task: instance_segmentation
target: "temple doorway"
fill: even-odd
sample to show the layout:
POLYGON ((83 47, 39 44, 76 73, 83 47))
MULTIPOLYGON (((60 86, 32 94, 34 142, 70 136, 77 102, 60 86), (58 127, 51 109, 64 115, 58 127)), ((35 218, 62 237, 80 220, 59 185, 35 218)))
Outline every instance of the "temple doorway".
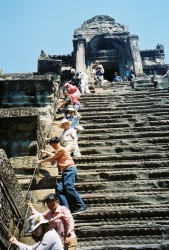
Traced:
POLYGON ((119 74, 119 63, 117 62, 101 62, 101 63, 103 66, 105 71, 104 74, 104 79, 110 81, 111 83, 114 75, 114 73, 116 70, 119 74))

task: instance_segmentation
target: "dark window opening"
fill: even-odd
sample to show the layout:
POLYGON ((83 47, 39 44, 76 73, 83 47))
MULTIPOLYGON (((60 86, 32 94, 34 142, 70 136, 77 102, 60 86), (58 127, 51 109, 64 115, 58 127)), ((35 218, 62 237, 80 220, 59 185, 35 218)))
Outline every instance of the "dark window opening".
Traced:
POLYGON ((119 67, 118 62, 114 61, 116 62, 99 62, 103 65, 104 69, 104 72, 105 70, 104 75, 104 79, 109 81, 112 82, 113 80, 114 72, 117 71, 119 75, 119 67))
POLYGON ((104 78, 104 79, 109 81, 112 82, 113 81, 114 73, 116 70, 118 73, 118 68, 114 68, 112 69, 105 69, 104 78))

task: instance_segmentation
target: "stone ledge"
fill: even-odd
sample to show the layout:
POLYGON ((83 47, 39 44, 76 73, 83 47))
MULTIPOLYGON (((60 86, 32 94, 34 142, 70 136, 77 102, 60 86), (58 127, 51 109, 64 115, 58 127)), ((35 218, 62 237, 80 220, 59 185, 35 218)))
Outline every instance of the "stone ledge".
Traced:
POLYGON ((12 74, 1 74, 0 77, 0 82, 3 81, 26 81, 24 80, 28 81, 32 81, 36 80, 37 81, 50 81, 51 79, 51 75, 49 74, 45 74, 39 75, 31 73, 16 73, 12 74))

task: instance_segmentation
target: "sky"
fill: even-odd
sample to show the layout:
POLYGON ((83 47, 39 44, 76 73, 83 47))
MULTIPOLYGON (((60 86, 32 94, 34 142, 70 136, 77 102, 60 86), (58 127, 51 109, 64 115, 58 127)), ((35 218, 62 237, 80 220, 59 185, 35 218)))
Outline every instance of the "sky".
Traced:
POLYGON ((158 43, 164 45, 165 55, 165 63, 169 63, 169 36, 168 32, 169 14, 169 0, 0 0, 0 67, 4 73, 20 73, 37 72, 37 61, 42 49, 48 54, 57 55, 70 54, 73 50, 73 42, 72 44, 73 34, 75 29, 81 27, 83 22, 97 15, 107 15, 115 19, 116 22, 129 27, 130 34, 137 34, 139 37, 139 46, 140 50, 149 49, 155 49, 158 43))

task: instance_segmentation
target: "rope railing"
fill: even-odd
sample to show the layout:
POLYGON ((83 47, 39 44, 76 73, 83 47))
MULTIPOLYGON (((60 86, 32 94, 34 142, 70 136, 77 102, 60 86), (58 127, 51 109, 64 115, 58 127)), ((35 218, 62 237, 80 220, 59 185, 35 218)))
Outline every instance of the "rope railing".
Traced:
MULTIPOLYGON (((39 166, 37 163, 36 166, 34 169, 33 175, 32 176, 27 190, 26 195, 24 202, 31 202, 32 200, 32 195, 31 193, 29 198, 28 198, 30 191, 31 186, 34 178, 37 172, 37 170, 39 166)), ((19 226, 21 222, 22 221, 26 219, 28 214, 29 208, 28 206, 25 213, 25 214, 23 218, 18 219, 18 222, 16 226, 14 231, 13 235, 14 237, 16 233, 19 226)), ((51 130, 52 125, 50 125, 48 132, 46 136, 47 137, 48 137, 51 130)), ((46 142, 47 141, 43 140, 42 149, 44 149, 46 142)), ((42 153, 40 153, 40 158, 37 153, 37 160, 41 159, 42 157, 42 153)), ((11 243, 10 243, 7 249, 8 250, 10 250, 11 246, 11 243)), ((38 152, 40 152, 39 146, 37 142, 38 152)), ((54 115, 53 117, 53 122, 54 120, 54 115)))
MULTIPOLYGON (((14 231, 13 235, 14 237, 16 233, 19 226, 21 222, 22 221, 27 218, 28 213, 29 209, 29 207, 27 207, 27 209, 24 217, 23 217, 19 219, 18 218, 18 222, 16 226, 14 231)), ((10 243, 7 249, 8 250, 10 249, 12 243, 10 243)), ((29 199, 30 203, 32 199, 32 194, 31 194, 29 199)))

